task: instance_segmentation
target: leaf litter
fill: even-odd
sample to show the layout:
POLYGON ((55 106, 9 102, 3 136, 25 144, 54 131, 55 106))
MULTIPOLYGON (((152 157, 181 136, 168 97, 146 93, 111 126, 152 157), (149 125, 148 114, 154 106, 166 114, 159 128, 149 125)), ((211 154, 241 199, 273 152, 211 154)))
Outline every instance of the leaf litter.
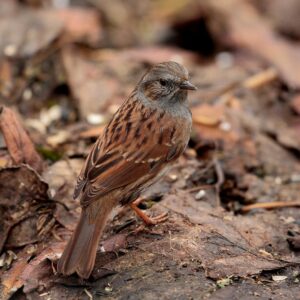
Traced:
POLYGON ((0 30, 7 37, 0 42, 0 91, 1 95, 0 136, 0 254, 1 298, 20 297, 27 299, 38 297, 77 299, 104 297, 108 299, 155 299, 162 297, 169 299, 229 299, 246 295, 276 299, 293 299, 299 291, 299 204, 299 95, 292 87, 298 87, 296 60, 299 45, 282 36, 266 20, 266 16, 249 2, 232 0, 228 3, 179 1, 177 5, 166 5, 162 2, 133 5, 118 1, 111 7, 100 1, 92 1, 88 7, 46 8, 33 8, 31 1, 26 1, 26 9, 13 1, 2 6, 6 13, 0 23, 0 30), (72 196, 76 177, 93 142, 102 131, 105 124, 150 65, 164 60, 176 60, 186 65, 199 90, 190 96, 194 125, 189 147, 165 178, 145 193, 142 207, 149 214, 168 212, 168 222, 146 229, 126 206, 115 211, 99 246, 95 268, 89 281, 72 276, 63 278, 56 274, 56 263, 76 223, 80 211, 79 204, 72 196), (194 48, 182 37, 196 32, 201 45, 194 48), (230 8, 237 5, 243 18, 237 17, 230 8), (205 46, 209 40, 212 44, 209 58, 205 46), (116 8, 121 15, 119 20, 113 12, 116 8), (147 16, 142 25, 140 18, 141 14, 147 16), (266 38, 270 44, 261 43, 256 43, 266 38), (242 19, 253 25, 247 27, 242 19))

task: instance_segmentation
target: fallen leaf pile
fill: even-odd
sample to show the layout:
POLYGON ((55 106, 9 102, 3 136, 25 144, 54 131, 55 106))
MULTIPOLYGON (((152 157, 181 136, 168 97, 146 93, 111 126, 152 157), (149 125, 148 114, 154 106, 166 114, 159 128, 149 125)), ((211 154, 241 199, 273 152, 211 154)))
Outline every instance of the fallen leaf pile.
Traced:
POLYGON ((216 1, 191 0, 167 1, 75 1, 20 1, 3 1, 0 13, 0 165, 0 299, 7 299, 289 299, 297 299, 299 294, 300 264, 299 254, 300 244, 300 122, 299 27, 295 15, 300 7, 297 1, 248 1, 244 0, 216 1), (150 216, 168 212, 168 221, 151 228, 145 227, 127 207, 118 208, 111 217, 98 250, 95 268, 89 280, 82 280, 75 276, 61 277, 56 272, 56 264, 79 217, 80 205, 72 196, 77 176, 91 147, 111 117, 151 65, 166 60, 174 60, 186 65, 198 90, 188 96, 193 118, 193 129, 188 148, 164 178, 145 193, 142 207, 150 216))

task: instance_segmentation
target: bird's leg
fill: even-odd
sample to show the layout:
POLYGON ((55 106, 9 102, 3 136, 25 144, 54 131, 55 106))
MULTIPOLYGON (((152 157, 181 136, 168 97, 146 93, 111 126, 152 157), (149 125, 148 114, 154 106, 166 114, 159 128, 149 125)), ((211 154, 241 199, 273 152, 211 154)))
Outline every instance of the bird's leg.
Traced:
POLYGON ((159 223, 163 222, 167 220, 167 213, 164 213, 155 217, 152 217, 152 218, 145 214, 138 206, 144 199, 140 197, 141 198, 139 198, 130 204, 131 209, 143 220, 146 225, 155 225, 159 223))

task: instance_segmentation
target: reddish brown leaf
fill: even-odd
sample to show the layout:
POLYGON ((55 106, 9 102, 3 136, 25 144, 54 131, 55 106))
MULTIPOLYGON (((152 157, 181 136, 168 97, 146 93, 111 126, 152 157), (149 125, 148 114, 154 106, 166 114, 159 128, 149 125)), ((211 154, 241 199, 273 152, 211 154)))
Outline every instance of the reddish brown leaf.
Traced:
POLYGON ((50 261, 53 260, 57 260, 61 254, 63 249, 63 243, 57 243, 50 246, 46 248, 36 257, 31 260, 32 254, 29 247, 25 248, 18 257, 18 259, 11 269, 6 272, 2 277, 1 285, 0 288, 2 293, 1 295, 1 299, 8 299, 20 288, 24 285, 24 292, 28 293, 33 290, 40 286, 46 286, 51 284, 51 276, 53 276, 53 270, 50 261))
MULTIPOLYGON (((297 259, 291 255, 287 255, 283 249, 284 237, 284 228, 279 232, 275 225, 278 220, 277 216, 272 214, 244 217, 231 215, 220 209, 213 208, 206 204, 195 201, 191 195, 186 193, 178 193, 178 195, 170 195, 164 199, 164 206, 180 214, 186 215, 190 222, 198 225, 192 227, 181 237, 173 238, 172 241, 174 249, 176 243, 183 246, 187 254, 200 259, 208 277, 219 279, 234 275, 241 276, 246 276, 260 273, 263 270, 270 270, 279 268, 294 263, 297 265, 297 259), (276 256, 263 250, 267 247, 268 243, 273 245, 276 256)), ((155 252, 155 246, 151 247, 155 252)), ((287 248, 287 244, 285 244, 285 249, 287 248)))
POLYGON ((63 51, 63 61, 70 87, 72 92, 79 104, 79 109, 82 117, 87 117, 90 113, 99 113, 102 109, 107 107, 108 103, 118 90, 118 85, 116 79, 104 76, 103 69, 93 62, 82 55, 77 51, 68 48, 63 51), (74 68, 75 64, 77 68, 74 68))
POLYGON ((200 125, 209 126, 217 126, 224 118, 224 107, 220 106, 213 106, 206 104, 192 108, 193 122, 200 125))
POLYGON ((15 164, 20 164, 25 163, 29 165, 34 169, 39 172, 41 172, 43 168, 43 162, 40 156, 36 151, 34 146, 30 138, 21 123, 15 112, 9 108, 5 107, 0 108, 0 129, 2 132, 9 152, 15 164))

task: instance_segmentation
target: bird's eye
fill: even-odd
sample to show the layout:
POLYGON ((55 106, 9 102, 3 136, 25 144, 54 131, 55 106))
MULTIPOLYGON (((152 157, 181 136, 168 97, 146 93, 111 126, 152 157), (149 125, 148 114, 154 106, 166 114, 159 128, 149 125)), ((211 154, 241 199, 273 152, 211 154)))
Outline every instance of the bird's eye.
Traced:
POLYGON ((159 81, 161 86, 166 86, 167 85, 167 81, 163 79, 160 79, 159 81))

